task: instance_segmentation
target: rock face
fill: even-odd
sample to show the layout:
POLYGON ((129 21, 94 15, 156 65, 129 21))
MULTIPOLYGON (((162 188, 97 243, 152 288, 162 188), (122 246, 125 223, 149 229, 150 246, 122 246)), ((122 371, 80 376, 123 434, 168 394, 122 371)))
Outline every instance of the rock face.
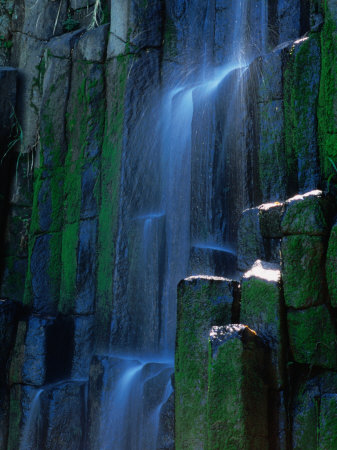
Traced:
POLYGON ((1 0, 0 5, 0 282, 0 448, 17 450, 20 446, 54 449, 99 449, 103 438, 110 444, 116 436, 125 448, 135 448, 135 434, 145 448, 248 448, 303 449, 336 447, 336 356, 337 258, 336 235, 337 128, 336 110, 337 50, 336 40, 337 16, 335 0, 249 0, 242 2, 183 0, 1 0), (176 313, 175 298, 176 283, 190 274, 197 275, 179 284, 175 387, 173 394, 170 363, 106 356, 112 348, 120 353, 173 351, 176 313), (116 388, 125 373, 137 377, 129 395, 137 402, 124 401, 130 420, 120 421, 116 388), (159 429, 158 439, 147 437, 146 428, 159 429), (114 423, 104 420, 112 403, 114 423), (240 281, 210 277, 230 276, 240 281))
POLYGON ((207 444, 207 409, 208 375, 208 339, 211 328, 215 324, 220 326, 232 322, 233 303, 237 300, 238 283, 219 278, 205 277, 192 277, 181 282, 178 289, 178 323, 176 347, 175 380, 175 426, 176 446, 180 448, 186 446, 190 448, 205 448, 207 444))
POLYGON ((243 448, 268 449, 268 384, 265 372, 267 356, 266 350, 254 331, 243 325, 229 325, 222 327, 212 327, 210 334, 210 352, 208 390, 208 448, 220 448, 225 445, 228 449, 243 448))

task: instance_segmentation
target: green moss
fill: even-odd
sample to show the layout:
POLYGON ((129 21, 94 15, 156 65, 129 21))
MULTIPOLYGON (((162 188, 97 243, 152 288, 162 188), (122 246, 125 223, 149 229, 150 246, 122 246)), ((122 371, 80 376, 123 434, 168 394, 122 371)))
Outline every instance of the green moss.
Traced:
POLYGON ((336 308, 337 306, 337 278, 336 274, 337 266, 337 225, 334 225, 331 232, 329 240, 327 255, 326 264, 326 274, 329 293, 332 306, 336 308))
POLYGON ((330 158, 337 164, 337 68, 337 27, 336 20, 332 14, 332 7, 328 0, 324 0, 325 18, 325 22, 321 34, 322 62, 318 109, 318 122, 319 144, 322 176, 326 181, 331 177, 336 175, 333 167, 329 159, 330 158))
POLYGON ((209 333, 213 325, 221 325, 231 322, 232 294, 229 286, 226 282, 205 280, 197 280, 181 282, 178 288, 178 315, 175 368, 175 411, 176 449, 183 449, 207 448, 207 402, 208 380, 208 343, 209 333))
POLYGON ((322 396, 319 411, 320 415, 319 420, 319 429, 318 450, 326 450, 333 449, 337 448, 337 437, 336 433, 337 425, 337 394, 327 394, 322 396))
POLYGON ((290 185, 296 186, 297 182, 302 189, 306 184, 306 178, 311 168, 313 148, 316 144, 316 121, 319 84, 320 46, 320 35, 314 32, 309 38, 296 47, 294 46, 290 52, 284 75, 284 99, 285 121, 285 149, 286 155, 287 177, 290 185))
POLYGON ((267 387, 264 383, 261 374, 266 371, 264 356, 264 350, 261 346, 255 333, 246 328, 240 337, 234 332, 232 336, 226 339, 221 343, 217 342, 215 353, 210 341, 210 345, 208 405, 208 449, 224 449, 232 450, 249 448, 259 450, 268 449, 268 412, 267 387))
POLYGON ((130 57, 120 57, 111 62, 111 68, 114 74, 111 90, 112 105, 108 108, 108 112, 106 116, 104 138, 101 159, 101 182, 100 186, 101 196, 99 218, 98 247, 97 290, 96 305, 96 337, 98 346, 106 346, 109 333, 113 304, 113 264, 115 256, 115 244, 118 222, 120 169, 123 140, 124 108, 124 100, 130 57))
POLYGON ((326 306, 322 305, 301 311, 288 311, 287 317, 290 346, 295 361, 299 363, 335 370, 337 369, 337 338, 332 320, 326 306))
POLYGON ((317 236, 295 235, 284 238, 282 242, 283 280, 285 302, 288 307, 299 308, 303 308, 323 303, 324 299, 324 267, 325 243, 324 238, 317 236))
POLYGON ((283 126, 284 128, 283 106, 282 101, 277 100, 259 104, 260 128, 259 168, 260 185, 261 191, 264 199, 277 198, 283 198, 286 196, 285 177, 286 170, 285 165, 283 126))

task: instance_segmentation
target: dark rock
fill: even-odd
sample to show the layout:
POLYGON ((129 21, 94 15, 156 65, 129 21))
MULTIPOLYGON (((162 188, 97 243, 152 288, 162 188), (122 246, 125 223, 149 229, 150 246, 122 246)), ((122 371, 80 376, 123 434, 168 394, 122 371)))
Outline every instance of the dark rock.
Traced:
POLYGON ((10 399, 9 422, 8 444, 7 449, 10 450, 16 450, 20 448, 20 444, 24 436, 25 426, 28 425, 29 420, 30 408, 34 399, 41 391, 35 387, 17 384, 12 386, 10 392, 10 399))
POLYGON ((316 377, 302 381, 295 390, 292 408, 293 414, 292 444, 294 449, 299 450, 306 448, 330 448, 330 445, 333 441, 335 434, 335 398, 337 390, 337 377, 335 372, 326 372, 316 377))
POLYGON ((10 375, 10 384, 21 383, 37 386, 42 386, 46 380, 46 335, 48 327, 52 325, 53 321, 49 320, 33 317, 27 322, 19 322, 18 330, 13 355, 11 360, 10 375))
MULTIPOLYGON (((268 387, 265 373, 266 369, 267 354, 265 349, 255 332, 243 325, 232 324, 224 327, 213 327, 210 333, 210 348, 208 402, 208 448, 220 448, 225 441, 228 448, 251 448, 268 449, 268 387)), ((192 448, 205 448, 196 445, 192 448)), ((194 416, 191 420, 196 421, 195 411, 194 416)), ((185 398, 185 402, 189 400, 185 398)))
POLYGON ((94 312, 96 279, 96 256, 97 226, 97 219, 92 219, 94 220, 81 221, 80 225, 78 247, 78 255, 76 281, 77 289, 77 293, 75 301, 75 307, 74 311, 78 314, 89 314, 94 312))
POLYGON ((85 317, 78 317, 74 318, 74 345, 72 366, 71 375, 72 379, 79 379, 88 378, 91 358, 93 350, 94 332, 94 316, 87 316, 85 317))
POLYGON ((5 238, 5 255, 8 257, 15 256, 18 258, 27 258, 28 254, 28 234, 30 223, 31 209, 27 207, 21 207, 13 205, 10 209, 8 215, 6 231, 5 238))
POLYGON ((307 364, 311 366, 317 366, 329 369, 336 370, 337 366, 337 341, 334 323, 326 306, 322 305, 303 310, 293 311, 289 310, 287 314, 288 328, 290 347, 295 361, 302 364, 307 364))
POLYGON ((259 214, 259 208, 252 208, 254 209, 249 209, 243 212, 239 225, 238 234, 238 269, 244 271, 248 270, 254 263, 258 259, 264 259, 265 254, 264 251, 263 241, 260 229, 259 214))
POLYGON ((68 33, 60 37, 55 37, 48 42, 44 56, 44 69, 42 89, 42 100, 40 112, 41 159, 40 163, 41 167, 54 168, 63 166, 68 146, 66 140, 66 122, 65 118, 67 110, 67 104, 70 87, 71 65, 71 59, 73 48, 83 32, 79 30, 72 33, 68 33))
POLYGON ((21 302, 24 296, 25 284, 27 269, 28 264, 27 259, 20 259, 13 256, 5 259, 5 267, 2 279, 1 290, 1 295, 6 298, 7 298, 21 302))
MULTIPOLYGON (((42 86, 43 80, 44 64, 42 60, 46 43, 45 41, 28 36, 30 35, 15 32, 13 35, 13 46, 11 56, 11 63, 19 68, 18 73, 17 114, 18 121, 22 130, 22 138, 18 144, 19 150, 23 153, 28 153, 34 149, 37 144, 38 119, 41 103, 42 86)), ((36 22, 35 10, 33 14, 36 22)), ((49 2, 54 3, 56 7, 56 2, 49 2)))
POLYGON ((53 264, 58 262, 57 254, 60 252, 60 235, 56 234, 46 234, 36 238, 33 248, 30 267, 32 288, 33 304, 34 310, 37 312, 52 315, 56 314, 57 309, 59 282, 59 267, 53 264))
POLYGON ((69 381, 52 385, 43 391, 41 395, 41 409, 44 413, 45 417, 45 434, 39 448, 47 448, 53 450, 65 449, 74 450, 79 450, 82 446, 84 442, 85 430, 85 412, 86 382, 69 381))
POLYGON ((31 155, 25 155, 21 154, 16 163, 15 176, 11 183, 9 195, 9 200, 11 204, 18 206, 27 207, 31 207, 33 200, 33 174, 31 170, 32 159, 31 155))
POLYGON ((319 431, 319 448, 333 448, 337 447, 337 439, 335 431, 337 424, 337 393, 332 394, 328 394, 322 395, 320 403, 319 431))
MULTIPOLYGON (((0 84, 1 88, 0 95, 0 109, 1 113, 0 122, 0 132, 1 146, 2 148, 3 143, 8 142, 11 135, 12 127, 15 123, 15 110, 16 104, 17 82, 17 69, 10 67, 0 67, 0 84)), ((2 151, 2 152, 6 149, 1 148, 2 151)))
POLYGON ((72 9, 74 10, 83 8, 87 8, 95 3, 95 0, 71 0, 71 2, 70 4, 72 9))
POLYGON ((327 255, 326 262, 326 275, 329 293, 331 303, 333 307, 337 307, 337 278, 336 274, 337 266, 337 223, 332 228, 329 240, 327 255))
POLYGON ((277 3, 278 23, 279 43, 280 43, 298 38, 301 34, 301 4, 300 0, 279 0, 277 3))
POLYGON ((260 102, 270 102, 276 100, 283 100, 282 70, 283 54, 283 49, 275 49, 274 51, 264 56, 262 56, 260 62, 256 60, 252 63, 251 70, 260 71, 260 79, 259 83, 258 100, 260 102))
POLYGON ((213 246, 198 246, 196 245, 191 247, 190 260, 190 273, 193 275, 201 274, 219 276, 230 276, 234 277, 235 275, 237 264, 237 259, 235 253, 229 249, 213 246))
POLYGON ((203 448, 207 442, 207 402, 208 380, 208 337, 212 326, 231 323, 232 317, 233 298, 239 283, 220 278, 204 277, 191 277, 181 282, 178 287, 178 316, 176 350, 175 385, 176 446, 187 445, 193 448, 203 448))
POLYGON ((158 434, 158 438, 156 446, 156 450, 175 450, 174 427, 174 417, 175 419, 174 410, 174 391, 172 393, 167 401, 162 407, 160 413, 160 417, 158 434))
POLYGON ((324 299, 325 291, 324 269, 326 245, 324 239, 320 236, 314 236, 299 235, 295 236, 287 236, 282 241, 283 282, 285 302, 288 307, 299 308, 303 308, 323 303, 324 299))
POLYGON ((6 381, 7 364, 9 356, 11 350, 14 345, 17 328, 18 305, 12 301, 4 299, 0 299, 0 346, 1 350, 0 355, 0 384, 4 385, 6 381))
POLYGON ((295 158, 294 165, 297 172, 297 178, 298 188, 296 192, 302 193, 319 188, 321 183, 317 129, 317 107, 320 87, 321 65, 321 46, 319 34, 313 34, 309 38, 305 38, 295 41, 293 48, 290 52, 290 59, 284 71, 285 109, 286 137, 288 158, 291 157, 295 158))
POLYGON ((287 197, 286 182, 287 177, 286 166, 286 159, 284 145, 284 106, 282 100, 274 100, 269 102, 259 104, 260 128, 259 166, 262 197, 264 202, 277 201, 283 200, 287 197))
POLYGON ((259 206, 259 221, 261 233, 264 238, 283 238, 283 233, 281 229, 281 223, 285 208, 283 203, 270 203, 259 206))
POLYGON ((83 169, 82 175, 81 188, 82 195, 81 202, 81 219, 86 219, 95 217, 98 213, 98 196, 97 187, 99 184, 99 169, 96 162, 86 163, 83 169))
POLYGON ((240 317, 240 321, 256 331, 268 344, 271 351, 272 373, 273 378, 272 383, 275 384, 275 388, 279 389, 284 386, 285 374, 286 331, 285 314, 281 288, 281 275, 279 266, 268 263, 257 261, 249 272, 246 272, 241 283, 242 287, 240 317))

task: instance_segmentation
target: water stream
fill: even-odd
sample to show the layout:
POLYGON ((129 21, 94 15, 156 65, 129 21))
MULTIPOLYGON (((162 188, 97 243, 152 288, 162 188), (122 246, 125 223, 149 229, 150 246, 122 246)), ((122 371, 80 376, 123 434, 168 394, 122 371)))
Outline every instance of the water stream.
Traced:
MULTIPOLYGON (((187 76, 175 78, 175 73, 169 74, 167 83, 152 95, 156 101, 150 102, 136 125, 125 151, 130 153, 124 161, 122 185, 123 199, 117 254, 115 298, 122 296, 120 279, 125 278, 125 301, 132 308, 124 311, 123 320, 129 320, 124 347, 130 354, 131 367, 121 374, 115 390, 107 400, 104 413, 109 415, 111 421, 102 441, 104 450, 155 449, 161 408, 172 392, 170 377, 158 377, 154 372, 148 379, 142 374, 147 366, 140 362, 142 355, 151 353, 172 358, 174 350, 176 311, 176 288, 179 281, 187 275, 204 273, 216 275, 232 275, 235 267, 235 230, 237 219, 234 210, 242 211, 248 202, 242 172, 245 147, 242 137, 245 101, 245 83, 244 76, 250 61, 265 48, 265 26, 267 6, 265 1, 232 1, 231 47, 221 65, 215 66, 207 52, 209 45, 204 44, 201 57, 203 68, 186 67, 187 76), (155 380, 162 394, 154 397, 150 416, 145 411, 144 387, 150 379, 155 380), (231 193, 224 191, 226 171, 232 172, 228 177, 231 193), (122 263, 126 252, 132 262, 127 271, 122 263), (252 25, 262 27, 252 34, 252 25), (213 273, 218 270, 225 273, 213 273)), ((119 346, 115 320, 112 325, 112 351, 119 346)), ((168 374, 174 367, 169 366, 168 374)))
MULTIPOLYGON (((228 7, 228 26, 224 48, 217 53, 217 59, 221 58, 221 65, 213 62, 213 45, 206 27, 202 36, 203 44, 195 56, 196 66, 181 63, 179 70, 167 69, 164 83, 149 96, 137 121, 128 127, 122 159, 119 221, 114 278, 114 306, 111 336, 110 355, 119 359, 118 370, 111 374, 110 385, 103 388, 100 434, 97 438, 100 450, 151 450, 156 448, 161 410, 172 393, 173 362, 176 321, 176 290, 178 282, 187 276, 196 274, 231 275, 235 266, 236 248, 235 238, 238 215, 249 203, 245 179, 246 161, 246 145, 244 133, 245 107, 245 76, 249 62, 265 50, 267 0, 234 0, 228 7)), ((181 46, 187 54, 193 55, 195 43, 181 33, 181 46)), ((34 422, 39 401, 39 392, 33 402, 27 428, 34 422)), ((185 15, 190 14, 187 5, 185 15)))

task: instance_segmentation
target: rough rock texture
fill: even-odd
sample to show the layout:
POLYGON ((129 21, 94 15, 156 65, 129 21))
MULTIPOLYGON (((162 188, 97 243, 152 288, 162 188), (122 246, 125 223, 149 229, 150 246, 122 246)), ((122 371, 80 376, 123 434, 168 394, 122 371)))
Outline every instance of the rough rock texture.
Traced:
POLYGON ((323 303, 325 296, 324 264, 324 260, 326 249, 325 240, 319 236, 296 235, 285 237, 282 242, 282 252, 283 272, 284 292, 286 305, 296 308, 302 308, 323 303))
POLYGON ((224 446, 229 449, 245 448, 260 449, 268 449, 268 379, 266 375, 266 350, 254 331, 243 325, 230 325, 222 327, 212 327, 210 334, 210 353, 207 407, 208 405, 208 439, 207 448, 220 448, 224 446))
POLYGON ((241 282, 242 293, 241 298, 240 321, 258 333, 258 335, 266 341, 271 351, 272 368, 273 372, 273 382, 278 390, 284 386, 285 366, 286 325, 284 321, 284 306, 282 292, 280 267, 269 263, 258 261, 254 265, 251 270, 245 273, 241 282))
POLYGON ((329 293, 332 307, 337 307, 337 281, 336 277, 337 259, 337 229, 335 223, 331 230, 331 234, 330 234, 327 253, 326 266, 326 274, 329 293))
MULTIPOLYGON (((99 415, 103 406, 102 393, 111 391, 120 371, 126 369, 121 360, 97 355, 89 368, 92 355, 107 350, 110 344, 119 350, 124 344, 130 349, 158 348, 163 336, 163 310, 160 303, 167 260, 165 235, 172 225, 166 214, 159 214, 151 223, 133 218, 162 210, 162 186, 159 169, 159 140, 153 139, 155 128, 167 123, 167 114, 148 113, 159 93, 181 86, 192 87, 191 165, 186 159, 180 165, 192 171, 191 192, 176 182, 174 188, 191 197, 191 249, 185 239, 192 270, 225 275, 235 271, 237 248, 238 270, 246 272, 242 279, 241 320, 238 284, 226 281, 191 280, 184 283, 178 326, 176 416, 177 449, 185 446, 180 435, 185 431, 193 449, 210 439, 225 441, 213 446, 232 445, 224 436, 223 422, 209 425, 208 418, 224 411, 206 407, 207 389, 214 395, 236 398, 230 382, 219 391, 216 372, 228 374, 230 367, 221 363, 223 357, 238 369, 247 358, 248 350, 240 333, 222 344, 217 355, 210 361, 207 346, 210 327, 241 321, 257 332, 268 347, 271 360, 268 431, 264 422, 265 384, 261 383, 262 398, 255 399, 254 385, 243 397, 261 406, 258 416, 259 436, 251 446, 265 447, 267 433, 271 449, 335 448, 336 370, 336 227, 331 228, 336 212, 337 150, 336 88, 337 72, 337 12, 335 0, 280 0, 274 1, 246 0, 238 12, 237 3, 220 0, 120 0, 95 2, 91 0, 1 0, 0 5, 0 154, 0 235, 1 239, 0 360, 0 448, 18 450, 29 422, 33 431, 32 446, 60 449, 83 448, 87 429, 89 445, 98 449, 99 415), (221 73, 227 58, 241 58, 241 49, 233 48, 241 40, 246 49, 247 70, 235 68, 207 95, 206 82, 221 73), (84 384, 63 380, 89 377, 88 423, 84 384), (145 252, 142 243, 145 230, 151 228, 152 239, 145 252), (278 263, 276 278, 268 279, 268 262, 278 263), (263 260, 261 276, 252 266, 257 259, 263 260), (192 401, 184 404, 182 392, 191 395, 192 401), (43 402, 40 414, 28 411, 43 402), (235 29, 244 17, 244 22, 233 40, 235 29), (208 362, 215 370, 208 380, 208 362), (144 278, 136 267, 146 267, 144 278), (153 196, 157 208, 147 201, 153 196), (25 305, 17 309, 13 302, 25 305)), ((144 377, 156 374, 144 383, 146 419, 162 393, 156 383, 170 376, 167 370, 157 375, 156 364, 144 367, 144 377)), ((162 410, 158 448, 173 448, 172 395, 162 410)), ((256 416, 238 405, 236 413, 246 425, 256 416)), ((241 432, 242 440, 254 441, 250 426, 241 432)), ((234 381, 247 387, 251 381, 239 376, 234 381)), ((174 305, 171 309, 171 342, 174 331, 174 305)), ((259 370, 252 372, 258 386, 261 381, 259 370)), ((190 215, 185 208, 180 218, 190 215)))
POLYGON ((336 351, 337 347, 336 334, 333 318, 331 317, 327 308, 324 304, 320 306, 314 307, 301 311, 288 311, 287 316, 290 346, 294 360, 299 363, 322 367, 335 370, 337 366, 337 360, 336 351))
POLYGON ((176 446, 180 448, 186 446, 193 448, 204 448, 207 444, 207 401, 208 379, 208 337, 212 326, 232 323, 232 315, 233 301, 237 292, 238 283, 219 278, 192 277, 181 282, 178 288, 178 323, 176 347, 175 378, 175 420, 176 446))

